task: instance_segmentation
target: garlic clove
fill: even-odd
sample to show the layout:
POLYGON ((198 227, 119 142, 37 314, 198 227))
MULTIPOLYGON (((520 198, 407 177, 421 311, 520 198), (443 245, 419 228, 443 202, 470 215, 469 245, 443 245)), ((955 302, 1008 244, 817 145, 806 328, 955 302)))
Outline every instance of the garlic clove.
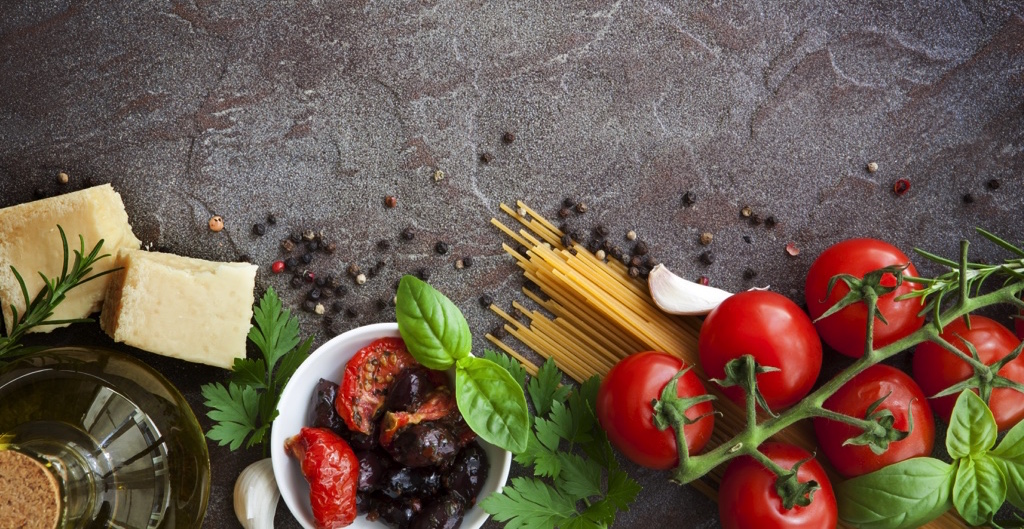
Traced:
POLYGON ((649 290, 655 304, 666 313, 684 315, 702 315, 707 314, 733 293, 687 280, 673 273, 662 264, 658 264, 650 272, 648 279, 649 290))
POLYGON ((236 481, 233 494, 233 499, 235 514, 244 529, 273 529, 276 510, 280 495, 279 489, 274 476, 271 458, 265 458, 250 465, 243 470, 236 481))

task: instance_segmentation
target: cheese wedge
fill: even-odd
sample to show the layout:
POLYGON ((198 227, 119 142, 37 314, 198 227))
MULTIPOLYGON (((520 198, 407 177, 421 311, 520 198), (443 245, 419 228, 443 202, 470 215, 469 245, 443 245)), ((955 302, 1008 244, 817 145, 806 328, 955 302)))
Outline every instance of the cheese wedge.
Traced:
MULTIPOLYGON (((80 249, 80 234, 84 239, 86 253, 103 239, 102 253, 113 255, 121 248, 140 248, 140 242, 133 233, 121 197, 110 185, 106 184, 36 201, 0 209, 0 300, 6 329, 9 334, 13 322, 12 303, 18 308, 19 317, 24 314, 25 304, 23 294, 11 267, 15 267, 25 281, 29 295, 34 298, 44 286, 39 271, 51 278, 58 277, 62 270, 63 256, 62 243, 57 226, 62 226, 68 240, 69 250, 80 249)), ((72 319, 86 317, 100 308, 109 278, 104 276, 72 289, 63 302, 58 305, 51 319, 72 319)), ((111 269, 114 265, 113 256, 97 261, 92 274, 111 269)), ((35 327, 33 331, 48 332, 59 326, 46 326, 35 327)), ((71 253, 69 263, 75 258, 71 253)))
POLYGON ((246 340, 253 313, 255 278, 257 266, 246 263, 221 263, 163 253, 122 248, 115 263, 123 269, 112 275, 100 320, 101 328, 115 340, 154 353, 189 361, 230 369, 235 358, 244 358, 246 354, 246 340))

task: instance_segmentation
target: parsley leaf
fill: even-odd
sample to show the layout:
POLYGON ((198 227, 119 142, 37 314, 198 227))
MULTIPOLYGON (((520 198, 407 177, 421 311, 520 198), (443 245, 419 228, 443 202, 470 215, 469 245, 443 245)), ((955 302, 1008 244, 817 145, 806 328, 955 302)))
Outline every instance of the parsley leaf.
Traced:
MULTIPOLYGON (((516 461, 525 466, 533 466, 534 478, 515 478, 500 492, 488 496, 479 505, 495 519, 506 524, 506 529, 596 529, 612 525, 619 510, 627 510, 640 491, 640 486, 618 467, 610 444, 596 417, 596 399, 600 380, 595 376, 575 390, 561 384, 561 375, 552 359, 548 359, 525 386, 536 411, 526 450, 514 455, 516 461)), ((493 353, 498 365, 521 367, 500 353, 493 353)))
POLYGON ((207 416, 217 423, 207 432, 207 437, 234 451, 244 444, 247 449, 260 444, 266 453, 267 432, 277 415, 277 406, 281 392, 288 380, 308 355, 312 342, 312 337, 300 342, 298 322, 283 305, 271 286, 254 308, 253 324, 247 337, 260 351, 262 358, 235 359, 230 380, 227 386, 217 383, 204 385, 201 389, 208 411, 207 416))
POLYGON ((527 372, 519 362, 508 355, 487 349, 483 351, 483 357, 498 364, 511 374, 516 382, 525 389, 527 378, 527 372))

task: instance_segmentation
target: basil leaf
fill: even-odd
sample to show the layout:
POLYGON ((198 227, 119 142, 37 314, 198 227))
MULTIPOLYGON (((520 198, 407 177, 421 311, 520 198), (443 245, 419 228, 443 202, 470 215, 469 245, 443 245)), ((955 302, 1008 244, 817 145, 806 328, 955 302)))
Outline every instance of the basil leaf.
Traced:
POLYGON ((522 388, 506 370, 492 361, 467 355, 456 362, 455 393, 458 407, 470 428, 486 441, 514 453, 523 452, 527 447, 530 428, 530 421, 525 395, 522 388))
POLYGON ((952 458, 964 458, 970 455, 977 455, 984 454, 994 446, 998 435, 998 428, 991 412, 983 400, 972 391, 963 391, 958 397, 952 413, 946 439, 947 450, 952 458))
POLYGON ((1024 421, 1020 421, 1009 430, 1001 442, 990 454, 999 464, 1006 478, 1007 490, 1007 500, 1018 508, 1024 509, 1024 421))
POLYGON ((961 460, 959 466, 953 488, 953 502, 959 513, 969 524, 977 526, 989 522, 1000 508, 1006 496, 1006 479, 995 460, 985 455, 969 457, 961 460))
POLYGON ((913 458, 894 464, 871 473, 850 479, 835 486, 840 519, 855 527, 875 529, 894 529, 915 528, 937 518, 952 506, 951 498, 954 472, 953 466, 937 459, 929 458, 913 458))
POLYGON ((450 368, 455 361, 468 356, 471 349, 471 334, 467 323, 461 312, 448 298, 428 284, 412 276, 406 275, 401 279, 397 293, 396 314, 399 331, 410 353, 416 360, 430 369, 443 370, 450 368))

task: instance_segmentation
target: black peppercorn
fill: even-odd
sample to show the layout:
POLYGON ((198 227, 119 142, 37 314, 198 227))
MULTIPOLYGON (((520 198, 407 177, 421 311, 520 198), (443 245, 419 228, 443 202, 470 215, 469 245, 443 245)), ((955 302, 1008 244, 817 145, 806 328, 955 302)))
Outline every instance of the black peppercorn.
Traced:
POLYGON ((631 277, 635 278, 640 277, 640 268, 639 268, 635 266, 631 266, 630 268, 629 266, 629 277, 631 277))
POLYGON ((307 249, 311 252, 315 252, 320 249, 321 245, 319 241, 314 240, 307 243, 307 249))
POLYGON ((963 195, 962 200, 965 204, 970 204, 974 202, 974 198, 972 194, 968 193, 963 195))
POLYGON ((622 249, 614 245, 608 253, 614 258, 621 261, 623 257, 623 253, 622 249))
POLYGON ((37 199, 42 199, 47 197, 47 195, 46 191, 42 188, 35 188, 33 191, 33 198, 39 200, 37 199))
POLYGON ((313 259, 313 258, 312 254, 307 252, 302 255, 300 259, 301 259, 302 263, 307 264, 311 263, 313 259))
POLYGON ((486 308, 493 304, 493 297, 486 293, 479 297, 479 302, 482 307, 486 308))
POLYGON ((480 159, 483 163, 488 164, 492 162, 494 157, 491 153, 487 152, 481 154, 480 159))
POLYGON ((560 241, 563 247, 567 248, 571 248, 572 246, 572 238, 568 235, 566 234, 562 236, 560 241))
POLYGON ((306 299, 303 303, 303 309, 308 312, 314 312, 316 309, 316 304, 314 301, 306 299))
POLYGON ((334 312, 340 312, 345 309, 341 301, 336 301, 332 303, 331 307, 334 312))
POLYGON ((323 317, 322 322, 325 327, 329 328, 333 325, 334 321, 333 317, 328 315, 323 317))
POLYGON ((323 287, 327 285, 328 283, 329 275, 328 278, 322 277, 320 277, 316 278, 315 283, 317 287, 323 287))
POLYGON ((756 226, 761 225, 763 221, 760 215, 759 215, 755 213, 750 216, 750 223, 756 226))
POLYGON ((634 267, 639 267, 643 262, 642 258, 638 255, 634 255, 630 260, 629 264, 634 267))
POLYGON ((359 314, 358 310, 353 307, 350 307, 346 308, 345 313, 346 317, 352 319, 356 318, 360 315, 359 314))
POLYGON ((575 206, 577 202, 572 198, 568 197, 563 200, 563 206, 566 208, 571 208, 575 206))
POLYGON ((769 216, 764 219, 765 226, 768 228, 773 228, 776 226, 777 222, 774 216, 769 216))
POLYGON ((749 235, 745 235, 741 238, 748 244, 750 244, 752 243, 752 239, 749 235))
POLYGON ((647 243, 643 241, 638 241, 635 245, 633 249, 633 254, 638 255, 646 255, 649 251, 647 243))
POLYGON ((294 257, 290 257, 285 260, 285 264, 286 268, 290 270, 293 269, 298 266, 298 261, 299 260, 294 257))
POLYGON ((289 253, 293 251, 295 247, 295 243, 288 239, 283 239, 281 242, 281 247, 284 252, 289 253))
POLYGON ((495 338, 499 339, 503 339, 507 337, 507 332, 503 326, 499 325, 491 333, 495 338))
POLYGON ((347 274, 353 277, 357 276, 361 271, 359 266, 357 264, 353 263, 347 267, 347 274))
POLYGON ((378 310, 381 311, 387 309, 389 306, 389 302, 382 298, 378 299, 377 298, 376 305, 378 310))
POLYGON ((430 273, 429 269, 425 268, 419 268, 421 269, 417 270, 417 275, 421 280, 425 281, 429 280, 431 274, 430 273))
POLYGON ((714 262, 714 258, 712 253, 708 251, 704 251, 706 252, 701 253, 699 257, 701 263, 708 265, 712 264, 714 262))
POLYGON ((743 272, 743 279, 748 280, 752 279, 758 275, 757 271, 752 268, 748 267, 743 272))
POLYGON ((317 288, 312 288, 307 294, 307 299, 311 300, 316 301, 320 299, 322 295, 321 289, 317 288))
POLYGON ((263 236, 266 232, 266 226, 261 223, 255 223, 252 229, 254 234, 258 236, 263 236))
POLYGON ((334 275, 327 275, 325 279, 326 285, 333 289, 336 288, 342 284, 334 275))
POLYGON ((243 262, 250 263, 252 262, 252 258, 247 254, 242 254, 237 257, 237 262, 243 262))
POLYGON ((682 202, 684 206, 692 206, 696 201, 696 194, 692 191, 688 191, 684 193, 682 198, 682 202))
POLYGON ((271 213, 267 215, 266 219, 266 223, 270 225, 275 225, 277 222, 277 218, 275 214, 271 213))
POLYGON ((503 136, 502 135, 502 139, 505 143, 510 144, 514 142, 516 138, 515 134, 511 132, 505 132, 503 136))
POLYGON ((438 241, 435 245, 435 251, 441 255, 447 254, 449 249, 448 244, 443 241, 438 241))
POLYGON ((473 260, 472 256, 467 256, 462 259, 463 262, 463 266, 467 268, 472 266, 473 264, 473 260))
POLYGON ((519 320, 523 317, 523 313, 522 312, 519 308, 515 307, 514 306, 510 312, 510 314, 514 319, 519 320))
POLYGON ((595 234, 602 238, 606 238, 610 233, 609 229, 603 225, 599 225, 594 228, 595 234))
POLYGON ((596 239, 592 239, 592 240, 588 242, 586 246, 588 250, 592 253, 596 253, 601 247, 602 241, 596 239))
POLYGON ((986 185, 989 190, 994 190, 992 191, 999 189, 1001 186, 1001 181, 998 179, 994 178, 989 180, 986 184, 986 185))
POLYGON ((302 280, 301 276, 296 275, 291 278, 290 283, 291 287, 293 288, 297 288, 301 287, 303 283, 302 280))
POLYGON ((381 251, 389 251, 391 247, 391 242, 385 239, 383 239, 377 242, 377 249, 381 251))
POLYGON ((402 239, 407 240, 413 240, 415 237, 415 231, 410 227, 406 227, 401 233, 402 239))
POLYGON ((558 212, 558 216, 561 218, 566 218, 570 215, 570 210, 568 208, 562 207, 564 208, 560 208, 558 212))

